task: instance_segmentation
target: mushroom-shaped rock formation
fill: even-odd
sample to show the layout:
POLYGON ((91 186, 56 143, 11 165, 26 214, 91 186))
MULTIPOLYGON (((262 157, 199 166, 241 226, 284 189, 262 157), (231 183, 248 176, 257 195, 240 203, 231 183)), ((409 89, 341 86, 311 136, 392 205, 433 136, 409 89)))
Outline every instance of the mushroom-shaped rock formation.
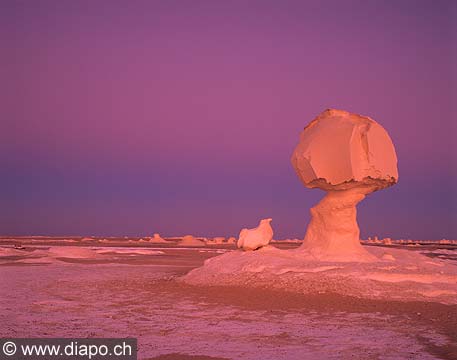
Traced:
POLYGON ((370 261, 374 258, 361 246, 359 237, 360 233, 356 218, 356 206, 368 194, 395 184, 398 180, 397 159, 394 146, 387 131, 371 118, 339 110, 328 109, 315 118, 301 133, 299 143, 292 154, 291 161, 298 176, 307 188, 320 188, 328 193, 311 211, 311 217, 301 249, 309 252, 317 258, 344 261, 370 261))
POLYGON ((273 220, 270 218, 266 219, 262 219, 257 227, 253 229, 247 229, 245 228, 240 231, 239 238, 237 242, 237 247, 246 250, 256 250, 269 244, 273 237, 273 230, 270 223, 273 220))

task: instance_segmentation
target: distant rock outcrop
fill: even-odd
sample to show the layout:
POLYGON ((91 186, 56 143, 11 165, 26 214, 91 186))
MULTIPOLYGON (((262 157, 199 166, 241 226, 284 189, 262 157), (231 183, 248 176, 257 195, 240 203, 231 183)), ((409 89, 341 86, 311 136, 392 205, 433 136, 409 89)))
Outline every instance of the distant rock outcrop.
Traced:
POLYGON ((155 233, 152 238, 150 238, 149 242, 156 243, 168 243, 168 241, 164 239, 159 235, 161 234, 155 233))
POLYGON ((236 244, 237 240, 235 237, 229 237, 226 242, 228 244, 236 244))
POLYGON ((198 239, 191 235, 186 235, 179 241, 177 245, 182 246, 192 247, 195 246, 205 246, 205 242, 199 239, 198 239))

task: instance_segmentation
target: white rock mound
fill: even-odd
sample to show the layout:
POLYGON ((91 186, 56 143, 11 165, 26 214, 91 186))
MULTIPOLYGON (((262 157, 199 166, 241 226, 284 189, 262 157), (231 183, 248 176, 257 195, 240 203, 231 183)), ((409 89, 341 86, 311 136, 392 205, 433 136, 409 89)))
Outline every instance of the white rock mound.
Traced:
POLYGON ((262 247, 267 246, 272 239, 273 235, 273 230, 270 223, 273 220, 270 218, 266 219, 262 219, 257 227, 253 229, 247 229, 245 228, 241 230, 237 243, 237 247, 242 249, 246 251, 251 250, 256 250, 262 247))
POLYGON ((214 237, 213 240, 214 243, 217 244, 223 244, 225 241, 225 237, 214 237))
POLYGON ((228 244, 236 244, 237 240, 235 237, 229 237, 226 242, 228 244))
POLYGON ((153 237, 149 240, 150 242, 155 243, 168 243, 168 241, 164 239, 159 235, 161 234, 155 233, 154 233, 153 237))
POLYGON ((205 242, 199 239, 198 239, 191 235, 186 235, 179 241, 177 245, 182 246, 192 247, 195 246, 205 246, 205 242))
POLYGON ((377 262, 362 262, 334 261, 317 259, 310 254, 299 250, 281 250, 270 245, 255 251, 242 252, 238 251, 227 252, 220 256, 207 259, 202 267, 194 269, 182 278, 184 282, 197 285, 224 286, 240 286, 279 289, 304 294, 336 293, 349 296, 372 299, 384 299, 407 301, 426 301, 457 305, 457 266, 451 261, 427 257, 415 251, 372 246, 367 249, 377 262))
POLYGON ((300 136, 300 140, 291 157, 292 164, 298 176, 307 188, 320 188, 328 193, 311 211, 311 217, 301 249, 320 259, 343 261, 371 261, 376 260, 361 246, 359 237, 360 233, 356 218, 357 214, 356 206, 368 194, 395 184, 398 180, 397 159, 394 147, 388 133, 373 120, 367 117, 339 110, 329 109, 322 113, 304 128, 300 136))

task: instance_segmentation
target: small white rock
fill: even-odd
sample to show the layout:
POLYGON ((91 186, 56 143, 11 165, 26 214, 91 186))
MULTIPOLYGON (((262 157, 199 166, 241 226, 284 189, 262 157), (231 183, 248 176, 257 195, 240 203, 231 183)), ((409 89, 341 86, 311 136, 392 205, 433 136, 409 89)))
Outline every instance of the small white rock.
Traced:
POLYGON ((270 223, 273 220, 270 218, 266 219, 262 219, 257 227, 253 229, 247 229, 245 228, 241 230, 237 243, 237 247, 242 249, 246 251, 249 250, 256 250, 262 247, 267 246, 273 237, 273 230, 270 223))

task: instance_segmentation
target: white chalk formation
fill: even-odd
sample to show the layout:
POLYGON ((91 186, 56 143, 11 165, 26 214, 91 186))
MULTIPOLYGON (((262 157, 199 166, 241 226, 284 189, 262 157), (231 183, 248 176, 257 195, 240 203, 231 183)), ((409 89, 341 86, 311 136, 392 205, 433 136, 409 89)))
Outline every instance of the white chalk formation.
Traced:
POLYGON ((191 235, 185 235, 176 245, 189 247, 200 246, 205 246, 205 242, 191 235))
POLYGON ((152 238, 151 237, 149 241, 153 243, 168 243, 168 241, 161 237, 160 234, 156 233, 155 232, 152 238))
POLYGON ((235 237, 229 237, 227 240, 227 244, 236 244, 237 240, 235 237))
MULTIPOLYGON (((307 188, 320 188, 328 193, 311 211, 311 218, 303 243, 298 249, 282 250, 272 246, 260 246, 263 236, 253 237, 258 229, 241 231, 238 246, 246 250, 258 248, 258 251, 233 251, 207 259, 202 267, 194 269, 181 279, 187 283, 199 285, 265 287, 281 289, 302 294, 311 293, 317 294, 328 292, 373 299, 390 299, 410 301, 429 301, 447 304, 457 304, 457 266, 445 258, 448 254, 441 254, 444 258, 425 256, 417 252, 391 247, 361 247, 356 216, 356 205, 370 193, 394 185, 398 181, 397 160, 394 147, 386 131, 372 119, 338 110, 326 110, 305 128, 291 159, 297 174, 307 188)), ((406 245, 419 246, 410 240, 400 241, 406 245)), ((382 243, 375 237, 375 243, 382 243)), ((383 243, 392 244, 389 239, 383 243)))
POLYGON ((242 249, 246 251, 256 250, 265 246, 269 244, 273 237, 273 230, 270 223, 273 220, 270 218, 266 219, 262 219, 257 227, 253 229, 247 229, 245 228, 241 230, 237 243, 237 247, 242 249))
POLYGON ((220 245, 225 243, 225 237, 215 237, 211 239, 208 239, 204 242, 208 245, 220 245))
POLYGON ((281 250, 273 246, 268 246, 255 251, 242 252, 238 251, 230 251, 218 256, 207 259, 202 267, 193 269, 181 279, 188 284, 212 286, 239 286, 267 288, 285 290, 302 294, 336 293, 344 295, 373 299, 412 301, 428 301, 449 304, 457 304, 457 267, 452 260, 426 256, 418 252, 401 249, 371 246, 366 250, 378 261, 368 262, 355 262, 317 259, 306 252, 298 250, 281 250))
POLYGON ((300 180, 309 188, 319 188, 327 192, 326 196, 315 206, 311 209, 311 217, 301 249, 311 254, 318 259, 345 261, 371 261, 376 259, 360 245, 360 233, 356 218, 357 213, 356 205, 372 192, 394 185, 398 181, 397 159, 394 146, 388 134, 378 123, 367 117, 339 110, 330 109, 323 112, 304 128, 300 136, 300 140, 291 157, 292 164, 300 180))

